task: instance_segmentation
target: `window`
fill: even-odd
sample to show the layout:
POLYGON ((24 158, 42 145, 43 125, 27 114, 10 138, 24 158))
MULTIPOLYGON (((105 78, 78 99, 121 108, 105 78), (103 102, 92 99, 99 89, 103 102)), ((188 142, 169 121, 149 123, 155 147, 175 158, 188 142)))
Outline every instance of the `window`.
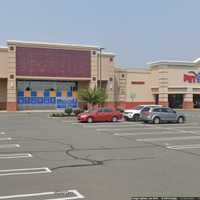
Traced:
POLYGON ((112 112, 112 109, 108 108, 104 108, 103 111, 104 112, 112 112))
POLYGON ((145 107, 143 106, 138 106, 133 109, 138 110, 140 110, 145 107))
POLYGON ((150 109, 150 107, 146 107, 142 109, 142 112, 148 112, 150 109))
POLYGON ((160 108, 157 108, 153 109, 153 112, 161 112, 161 109, 160 108))
POLYGON ((162 108, 162 112, 171 113, 173 113, 173 110, 169 108, 162 108))

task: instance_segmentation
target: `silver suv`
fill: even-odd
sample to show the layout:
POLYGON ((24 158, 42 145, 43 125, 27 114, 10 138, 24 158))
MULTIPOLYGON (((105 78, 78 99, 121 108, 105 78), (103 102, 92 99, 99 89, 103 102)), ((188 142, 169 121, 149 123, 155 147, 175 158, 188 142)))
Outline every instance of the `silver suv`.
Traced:
POLYGON ((181 113, 178 113, 174 110, 170 108, 166 107, 154 108, 149 107, 142 111, 140 116, 142 121, 147 122, 152 122, 150 123, 158 124, 162 122, 169 122, 180 123, 184 123, 185 121, 185 115, 181 113))
POLYGON ((127 121, 131 121, 131 120, 135 121, 139 121, 140 119, 140 114, 144 109, 145 111, 146 106, 147 108, 152 107, 152 108, 155 107, 153 108, 157 107, 161 107, 161 105, 138 105, 137 107, 130 109, 128 109, 124 110, 124 119, 127 121))

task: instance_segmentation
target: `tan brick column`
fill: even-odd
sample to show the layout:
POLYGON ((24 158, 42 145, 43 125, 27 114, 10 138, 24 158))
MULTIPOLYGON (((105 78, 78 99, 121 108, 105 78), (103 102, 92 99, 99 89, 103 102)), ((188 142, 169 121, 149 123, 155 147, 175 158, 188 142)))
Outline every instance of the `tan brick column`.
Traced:
POLYGON ((187 92, 188 93, 184 94, 183 104, 183 108, 186 109, 193 109, 194 105, 193 104, 193 89, 190 87, 187 88, 187 92))
POLYGON ((7 91, 7 111, 15 111, 17 110, 16 93, 16 46, 14 45, 8 45, 8 74, 7 91))
POLYGON ((97 68, 98 70, 98 65, 97 61, 98 63, 97 51, 93 50, 91 52, 91 76, 90 87, 93 88, 96 86, 97 86, 98 73, 97 68))
POLYGON ((159 68, 159 104, 164 106, 168 106, 168 75, 167 66, 163 66, 160 70, 159 68))

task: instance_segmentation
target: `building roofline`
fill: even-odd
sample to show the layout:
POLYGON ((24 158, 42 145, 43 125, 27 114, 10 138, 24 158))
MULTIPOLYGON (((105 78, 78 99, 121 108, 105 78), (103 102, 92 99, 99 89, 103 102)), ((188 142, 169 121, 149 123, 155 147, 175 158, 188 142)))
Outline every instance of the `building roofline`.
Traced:
POLYGON ((181 66, 185 65, 184 66, 186 65, 195 66, 195 64, 200 63, 200 58, 198 58, 192 61, 187 61, 171 60, 160 60, 147 63, 149 65, 151 66, 149 67, 152 67, 160 65, 183 65, 181 66))
POLYGON ((170 60, 158 60, 160 61, 148 62, 147 65, 150 65, 148 66, 153 67, 161 65, 175 65, 186 66, 191 65, 189 66, 194 66, 195 64, 195 62, 193 61, 184 61, 170 60))
POLYGON ((120 68, 118 67, 114 69, 117 71, 122 72, 137 73, 149 73, 150 71, 150 69, 146 68, 120 68))
POLYGON ((89 45, 72 44, 62 43, 51 43, 47 42, 33 41, 28 41, 12 40, 7 40, 7 44, 10 45, 14 45, 31 47, 33 47, 31 46, 36 47, 34 46, 39 47, 37 46, 42 47, 47 47, 45 48, 49 47, 62 49, 69 48, 86 49, 94 50, 98 50, 100 48, 99 46, 89 45))
POLYGON ((8 47, 4 46, 0 46, 0 51, 8 51, 8 47))
MULTIPOLYGON (((115 57, 117 55, 115 53, 111 52, 102 52, 101 54, 105 56, 111 56, 115 57)), ((100 52, 97 53, 100 54, 100 52)))

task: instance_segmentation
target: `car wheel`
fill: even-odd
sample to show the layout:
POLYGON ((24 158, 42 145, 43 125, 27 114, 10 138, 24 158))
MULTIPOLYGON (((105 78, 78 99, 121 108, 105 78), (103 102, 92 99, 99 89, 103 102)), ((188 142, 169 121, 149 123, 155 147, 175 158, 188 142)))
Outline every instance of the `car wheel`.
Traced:
POLYGON ((153 123, 156 124, 160 124, 160 118, 159 117, 155 117, 153 120, 153 123))
POLYGON ((113 118, 112 116, 112 122, 117 122, 118 120, 118 118, 114 116, 113 118))
POLYGON ((179 117, 177 121, 177 123, 184 123, 184 117, 179 117))
POLYGON ((133 117, 134 122, 135 121, 139 121, 139 115, 137 114, 136 113, 133 117))
POLYGON ((88 117, 87 121, 88 123, 92 123, 93 122, 93 118, 92 117, 88 117))

